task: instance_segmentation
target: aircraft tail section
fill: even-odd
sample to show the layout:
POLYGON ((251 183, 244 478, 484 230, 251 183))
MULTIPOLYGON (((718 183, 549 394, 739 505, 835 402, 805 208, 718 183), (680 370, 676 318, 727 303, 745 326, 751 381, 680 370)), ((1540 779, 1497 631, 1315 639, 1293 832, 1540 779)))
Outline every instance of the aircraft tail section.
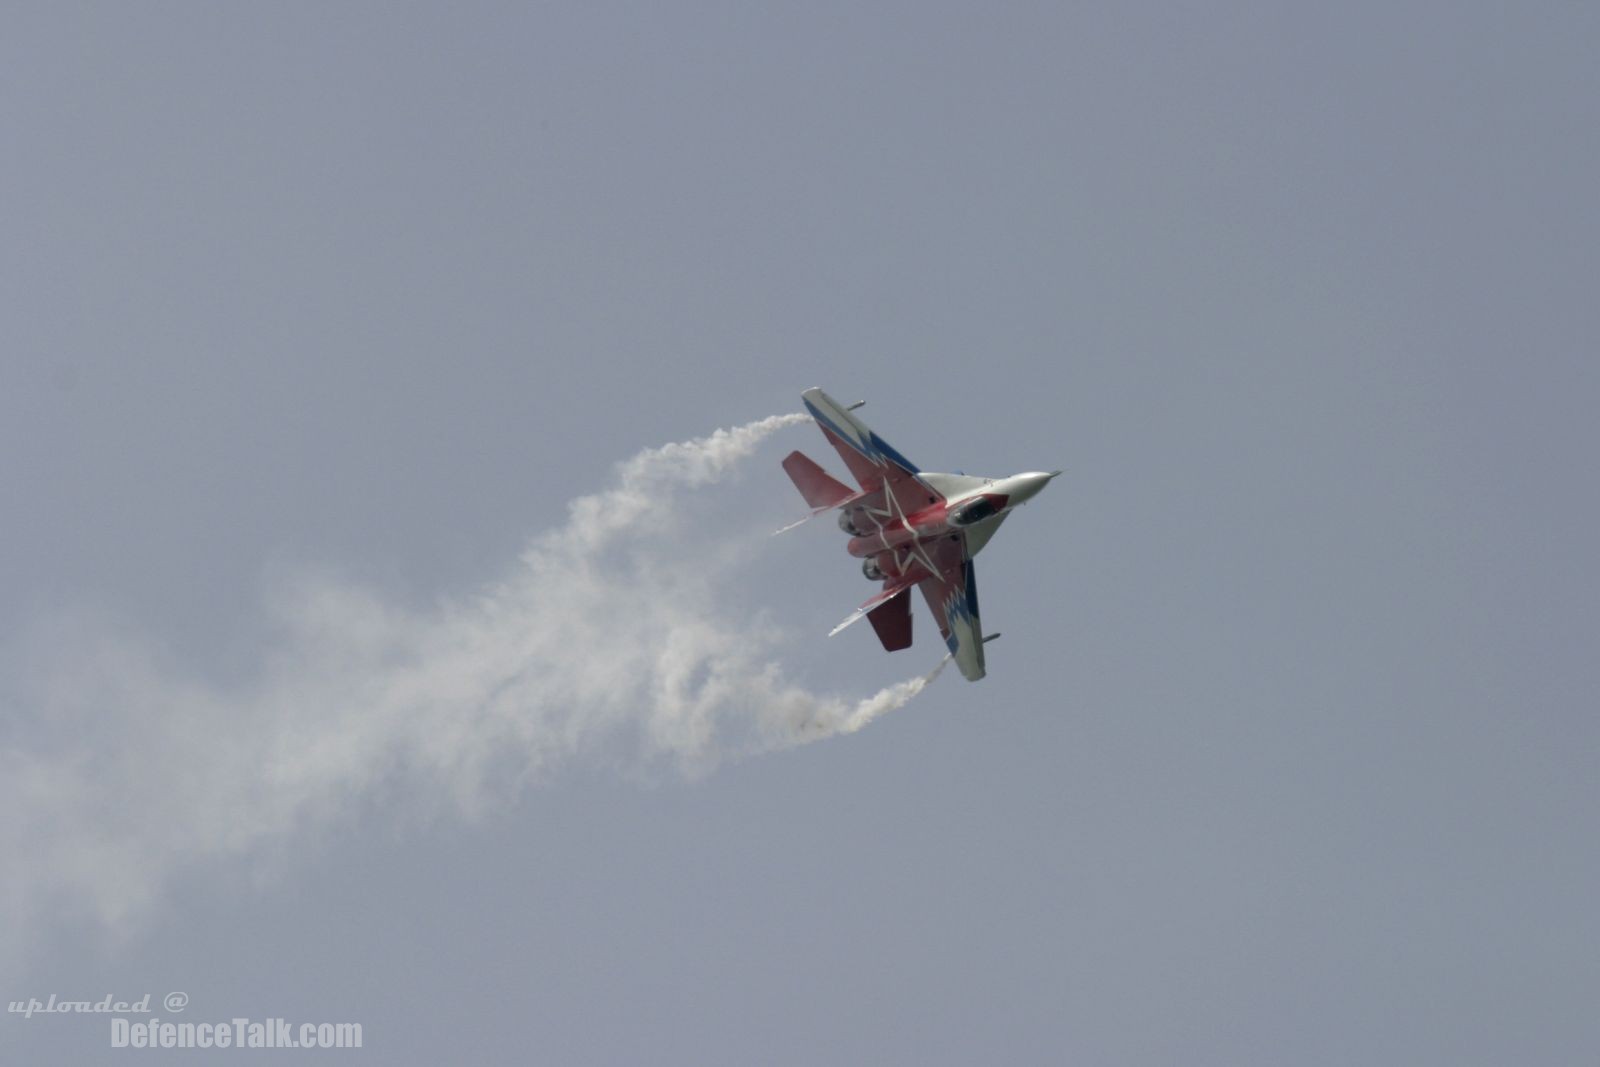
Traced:
POLYGON ((905 586, 900 593, 892 596, 866 613, 885 651, 895 651, 910 647, 912 643, 912 621, 910 607, 909 586, 905 586))
POLYGON ((810 507, 817 510, 831 508, 856 495, 855 491, 829 476, 821 467, 800 451, 794 451, 782 461, 782 466, 810 507))

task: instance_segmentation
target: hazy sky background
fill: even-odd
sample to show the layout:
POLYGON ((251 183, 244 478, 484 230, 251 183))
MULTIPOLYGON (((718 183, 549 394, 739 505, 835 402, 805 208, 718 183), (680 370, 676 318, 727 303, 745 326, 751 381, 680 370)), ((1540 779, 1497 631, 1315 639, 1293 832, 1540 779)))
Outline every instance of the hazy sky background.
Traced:
MULTIPOLYGON (((1063 5, 145 5, 11 5, 0 38, 0 289, 6 328, 0 394, 2 744, 70 754, 94 721, 56 722, 27 693, 73 685, 73 634, 133 634, 176 677, 228 690, 262 674, 278 588, 309 570, 423 612, 503 578, 523 549, 637 450, 799 407, 799 390, 822 384, 922 467, 990 474, 1067 469, 979 558, 990 677, 973 686, 951 673, 905 707, 853 736, 728 764, 694 783, 578 759, 477 818, 415 816, 399 783, 355 796, 340 818, 252 853, 184 864, 156 906, 116 931, 61 913, 8 949, 5 998, 189 992, 189 1019, 359 1020, 373 1062, 1333 1064, 1593 1063, 1600 1052, 1599 508, 1600 304, 1600 7, 1347 4, 1070 8, 1063 5)), ((842 472, 815 429, 785 429, 690 513, 740 549, 724 608, 786 630, 784 669, 811 688, 855 698, 929 669, 941 650, 921 604, 914 650, 885 657, 865 627, 823 637, 869 590, 827 520, 764 541, 804 508, 776 463, 795 446, 842 472)), ((14 1062, 114 1062, 103 1019, 6 1017, 0 1047, 14 1062)))

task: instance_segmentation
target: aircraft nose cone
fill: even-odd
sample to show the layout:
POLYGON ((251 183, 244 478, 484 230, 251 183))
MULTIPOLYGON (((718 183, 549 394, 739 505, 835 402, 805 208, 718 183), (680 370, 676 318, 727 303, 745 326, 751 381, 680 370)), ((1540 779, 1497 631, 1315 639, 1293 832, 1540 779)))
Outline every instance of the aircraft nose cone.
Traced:
POLYGON ((1018 487, 1015 496, 1015 502, 1020 503, 1030 499, 1043 489, 1051 480, 1062 472, 1059 470, 1051 472, 1032 472, 1018 476, 1016 480, 1018 487))

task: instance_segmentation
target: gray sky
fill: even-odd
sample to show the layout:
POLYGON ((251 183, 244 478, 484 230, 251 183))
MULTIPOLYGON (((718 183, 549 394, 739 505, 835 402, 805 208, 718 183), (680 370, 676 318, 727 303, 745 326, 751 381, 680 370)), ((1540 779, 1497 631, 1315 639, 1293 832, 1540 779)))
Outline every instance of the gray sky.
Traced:
MULTIPOLYGON (((802 387, 824 385, 921 466, 989 474, 1067 468, 978 560, 991 676, 974 686, 952 674, 860 734, 723 763, 698 778, 584 747, 468 817, 405 772, 352 781, 326 814, 233 850, 180 856, 142 906, 109 926, 68 905, 33 913, 5 950, 7 998, 189 992, 189 1019, 359 1020, 375 1062, 728 1063, 1584 1063, 1600 1055, 1596 509, 1600 13, 1585 5, 1236 5, 1119 11, 1034 7, 503 6, 13 6, 0 39, 0 265, 5 313, 0 459, 7 551, 0 555, 0 676, 8 797, 53 795, 18 768, 111 764, 141 791, 104 819, 155 820, 208 794, 160 789, 209 759, 203 730, 153 778, 115 755, 149 729, 191 736, 160 701, 131 713, 102 682, 131 647, 168 692, 252 693, 303 668, 276 604, 309 573, 419 619, 472 600, 638 450, 797 408, 802 387)), ((826 521, 763 540, 804 508, 776 465, 795 446, 842 474, 819 434, 782 429, 724 483, 696 493, 663 543, 714 558, 717 617, 783 632, 769 651, 795 685, 853 700, 931 668, 939 652, 921 605, 915 650, 885 657, 865 628, 822 636, 870 591, 826 521)), ((102 1019, 6 1016, 0 1047, 19 1062, 115 1062, 102 1019)), ((48 820, 14 801, 4 830, 13 845, 48 820)))

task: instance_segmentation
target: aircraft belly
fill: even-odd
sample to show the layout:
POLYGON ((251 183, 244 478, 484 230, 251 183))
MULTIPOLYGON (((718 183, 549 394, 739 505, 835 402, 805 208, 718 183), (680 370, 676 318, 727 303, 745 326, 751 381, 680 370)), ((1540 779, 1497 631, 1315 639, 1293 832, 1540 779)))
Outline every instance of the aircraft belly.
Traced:
POLYGON ((1002 511, 965 529, 966 554, 969 558, 976 555, 987 543, 1010 513, 1009 511, 1002 511))
POLYGON ((806 408, 861 488, 857 492, 799 452, 791 453, 781 464, 815 514, 838 509, 840 528, 850 537, 846 551, 862 561, 860 571, 870 580, 883 583, 882 589, 831 631, 830 636, 860 618, 869 618, 884 649, 894 651, 911 645, 910 587, 916 585, 960 674, 973 682, 986 676, 984 642, 998 635, 985 636, 979 614, 973 557, 987 545, 1013 507, 1033 497, 1059 472, 1023 472, 999 479, 920 470, 851 413, 861 404, 842 405, 815 387, 801 394, 806 408))

